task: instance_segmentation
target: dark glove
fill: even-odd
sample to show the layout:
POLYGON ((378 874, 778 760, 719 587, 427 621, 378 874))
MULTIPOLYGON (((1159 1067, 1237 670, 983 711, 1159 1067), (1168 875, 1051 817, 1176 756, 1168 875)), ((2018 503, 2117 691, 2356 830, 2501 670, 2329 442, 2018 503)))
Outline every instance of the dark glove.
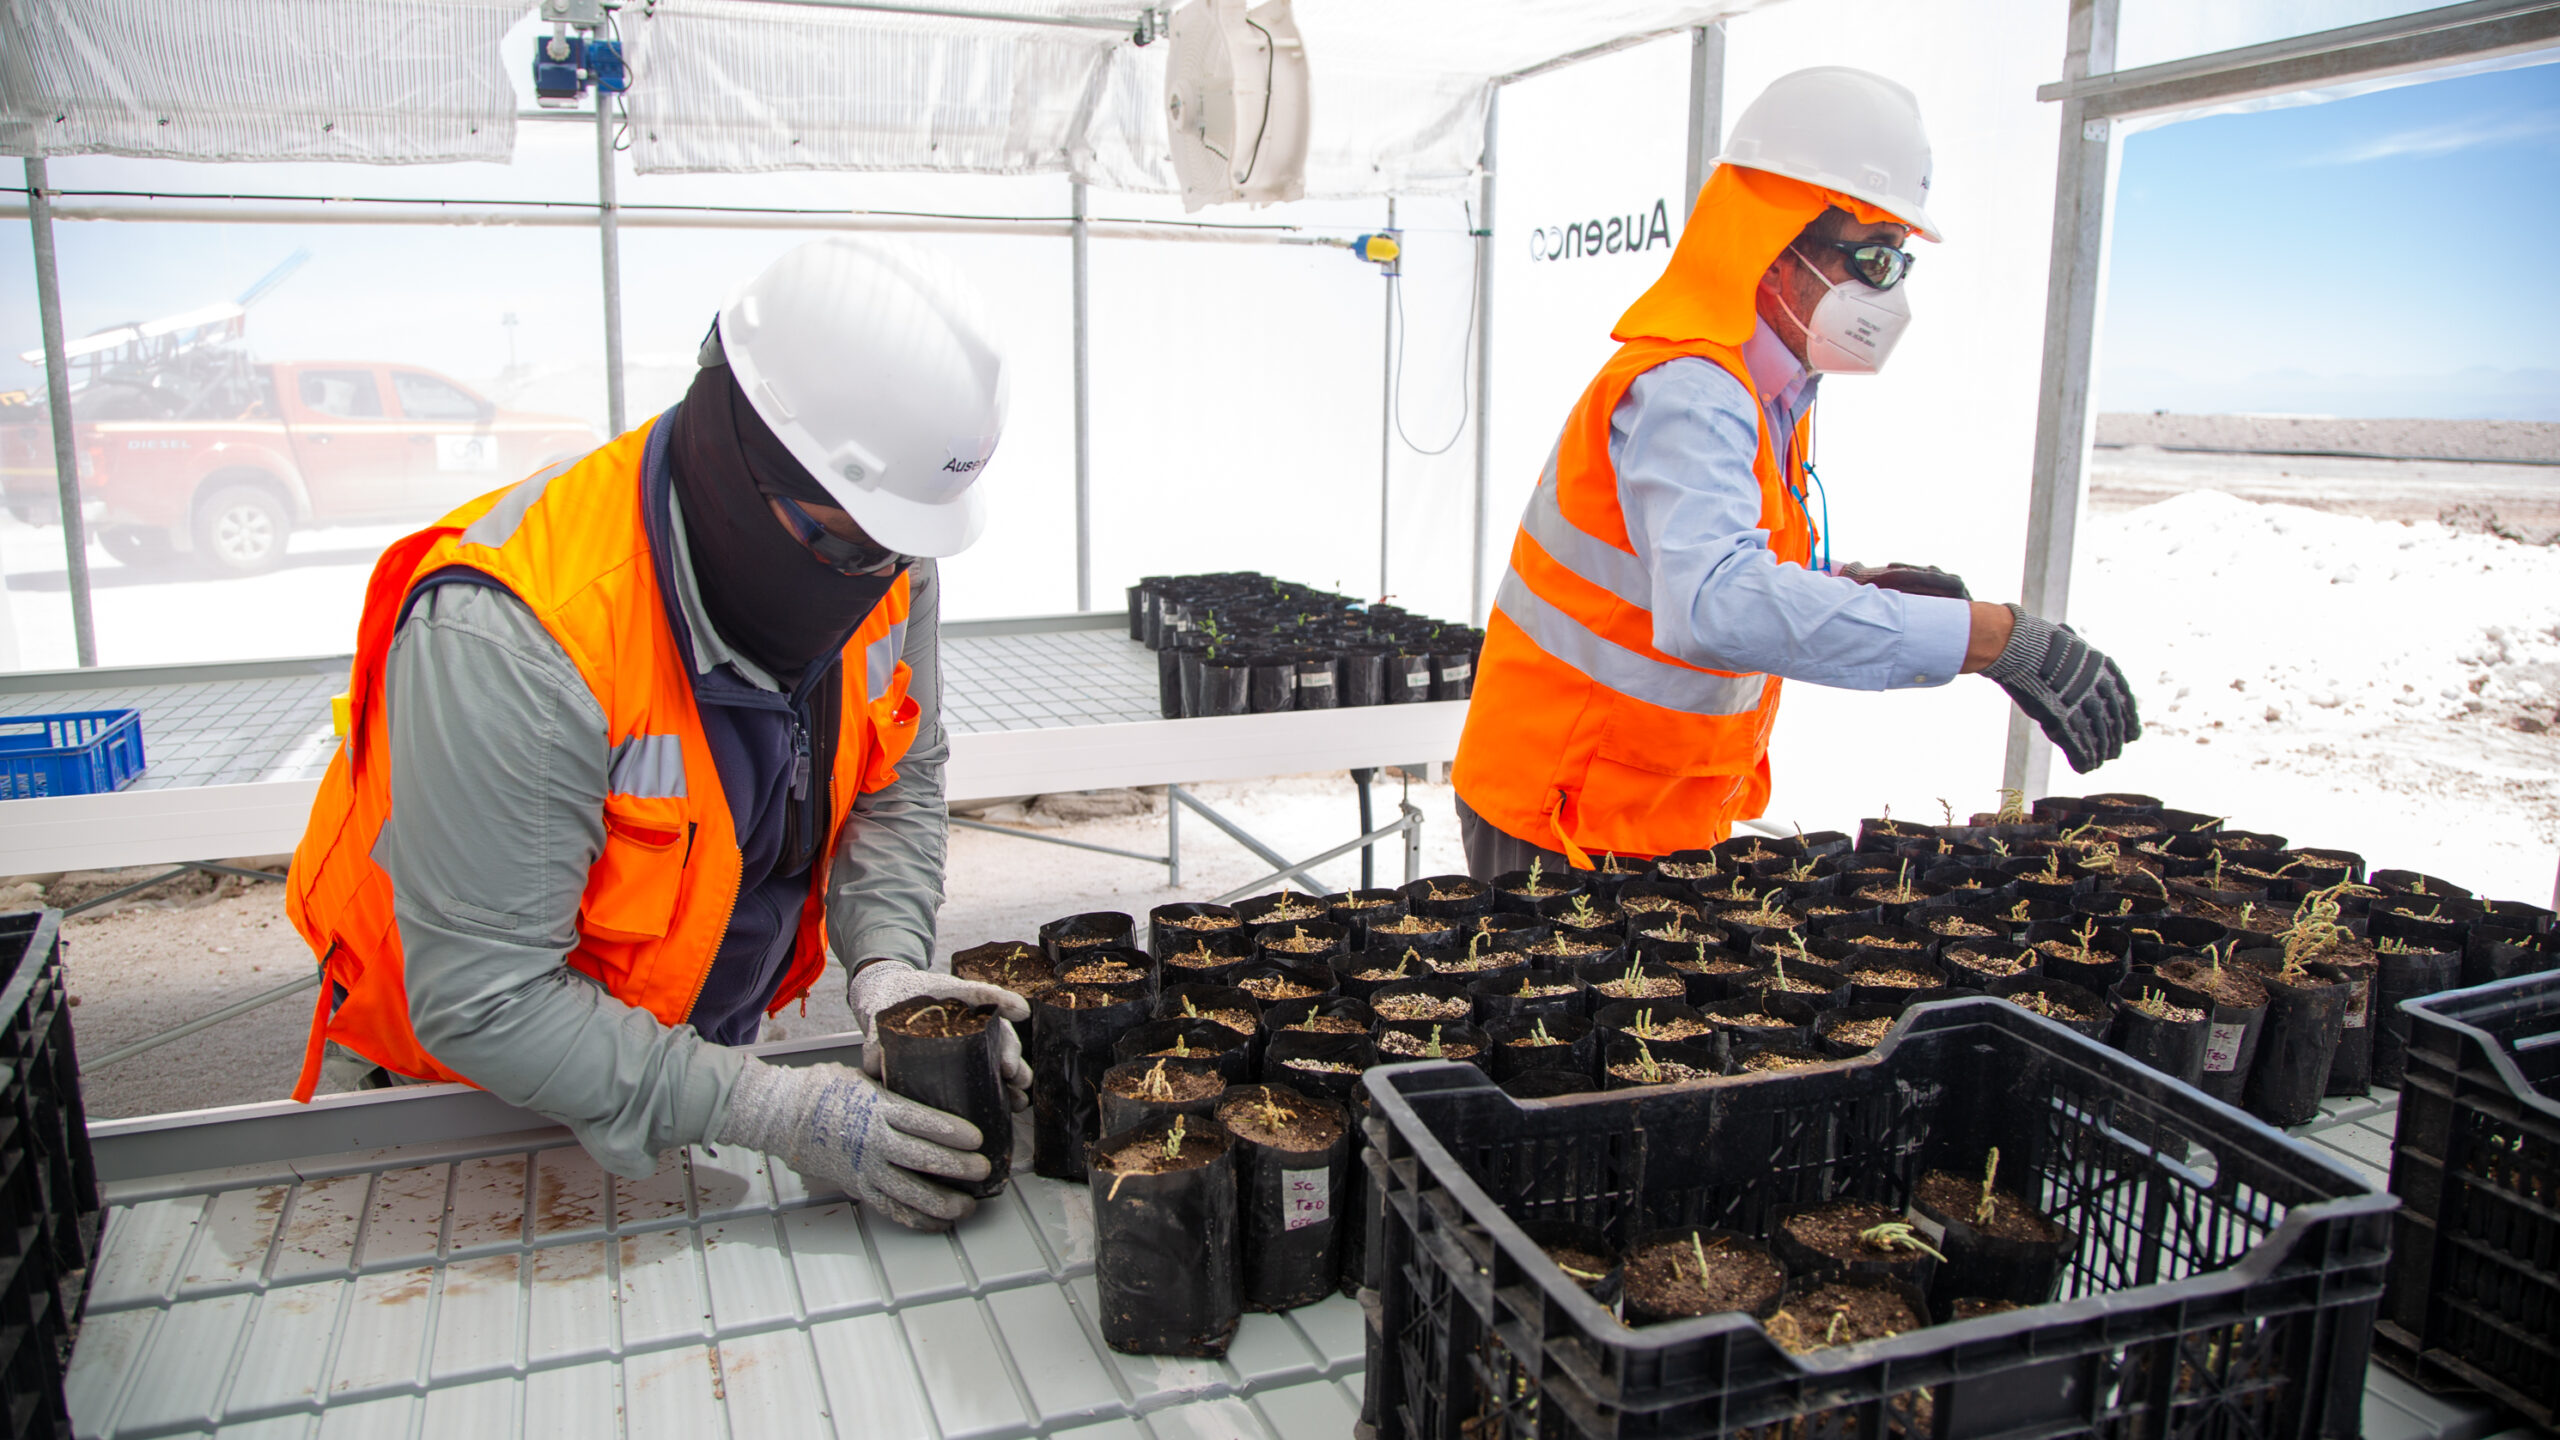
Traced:
POLYGON ((1968 600, 1972 598, 1961 577, 1936 567, 1910 565, 1893 561, 1884 567, 1869 567, 1854 563, 1845 566, 1840 573, 1854 581, 1879 588, 1926 596, 1968 600))
POLYGON ((2072 628, 2026 614, 2011 604, 2016 628, 2001 654, 1981 672, 2004 688, 2021 710, 2037 722, 2078 772, 2085 773, 2118 756, 2124 745, 2142 734, 2134 696, 2116 663, 2086 643, 2072 628))

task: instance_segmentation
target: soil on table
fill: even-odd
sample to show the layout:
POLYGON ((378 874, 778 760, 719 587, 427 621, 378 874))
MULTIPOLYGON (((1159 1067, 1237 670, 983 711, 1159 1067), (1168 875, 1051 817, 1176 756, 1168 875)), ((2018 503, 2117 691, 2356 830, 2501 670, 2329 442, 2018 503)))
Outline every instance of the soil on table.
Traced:
POLYGON ((1589 1291, 1604 1281, 1612 1263, 1604 1257, 1567 1245, 1541 1247, 1549 1259, 1583 1290, 1589 1291))
POLYGON ((1051 967, 1036 948, 1023 944, 1014 944, 1001 956, 980 955, 954 959, 953 972, 957 978, 994 985, 1027 996, 1057 983, 1051 967))
POLYGON ((1326 953, 1333 948, 1334 942, 1325 937, 1305 935, 1302 924, 1289 936, 1276 939, 1265 938, 1262 943, 1266 949, 1293 954, 1315 955, 1326 953))
POLYGON ((1963 1297, 1953 1301, 1950 1308, 1952 1320, 1964 1320, 1989 1315, 2005 1313, 2023 1308, 2018 1302, 1977 1297, 1963 1297))
POLYGON ((1942 915, 1929 920, 1926 927, 1933 933, 1945 938, 1999 938, 2003 931, 1962 916, 1942 915))
POLYGON ((1298 1022, 1281 1028, 1292 1031, 1316 1033, 1366 1035, 1369 1027, 1349 1016, 1313 1014, 1298 1022))
POLYGON ((1472 1002, 1464 996, 1440 996, 1428 994, 1405 994, 1401 995, 1373 997, 1372 1011, 1381 1020, 1452 1022, 1466 1019, 1472 1010, 1472 1002))
POLYGON ((1735 1244, 1728 1236, 1702 1243, 1683 1238, 1649 1244, 1628 1257, 1624 1286, 1629 1301, 1653 1314, 1690 1317, 1759 1309, 1775 1297, 1784 1285, 1784 1270, 1773 1257, 1755 1248, 1735 1244), (1700 1272, 1699 1249, 1704 1249, 1706 1271, 1700 1272))
POLYGON ((1856 913, 1869 907, 1828 900, 1814 900, 1806 903, 1801 907, 1805 915, 1811 918, 1824 918, 1856 913))
POLYGON ((1408 914, 1387 922, 1368 927, 1368 933, 1372 935, 1428 934, 1450 929, 1449 923, 1422 916, 1408 914))
POLYGON ((2066 1232, 2012 1194, 1995 1188, 1992 1195, 1993 1211, 1987 1221, 1977 1213, 1982 1193, 1979 1180, 1940 1170, 1926 1172, 1915 1188, 1915 1199, 1943 1214, 1961 1217, 1987 1236, 2024 1244, 2041 1245, 2059 1242, 2066 1232))
POLYGON ((1609 1073, 1629 1083, 1640 1085, 1667 1085, 1716 1078, 1712 1073, 1679 1062, 1656 1061, 1653 1074, 1649 1077, 1640 1061, 1626 1061, 1609 1065, 1609 1073))
POLYGON ((2021 1008, 2051 1018, 2082 1023, 2094 1022, 2102 1017, 2087 1012, 2065 1000, 2040 991, 2020 991, 2004 998, 2021 1008))
POLYGON ((1204 1166, 1214 1162, 1227 1148, 1227 1139, 1204 1127, 1198 1130, 1187 1129, 1178 1137, 1150 1138, 1125 1145, 1104 1157, 1105 1168, 1118 1175, 1149 1175, 1170 1173, 1204 1166))
POLYGON ((1258 1090, 1223 1101, 1217 1109, 1217 1118, 1232 1132, 1259 1145, 1291 1153, 1324 1152, 1344 1134, 1342 1121, 1332 1109, 1311 1107, 1301 1109, 1279 1104, 1276 1113, 1263 1102, 1271 1098, 1266 1090, 1258 1090))
POLYGON ((1978 876, 1969 876, 1948 885, 1948 892, 1964 891, 1986 892, 1994 887, 1989 882, 1978 876))
POLYGON ((1884 903, 1913 904, 1927 897, 1906 882, 1890 885, 1871 885, 1854 892, 1857 898, 1884 903))
POLYGON ((1573 993, 1576 987, 1568 983, 1525 983, 1505 993, 1522 1000, 1553 998, 1573 993))
POLYGON ((1662 1021, 1644 1023, 1626 1028, 1623 1032, 1631 1037, 1651 1043, 1687 1041, 1712 1033, 1712 1027, 1698 1020, 1687 1017, 1673 1017, 1662 1021))
POLYGON ((1894 1292, 1884 1289, 1833 1284, 1825 1286, 1781 1308, 1765 1325, 1772 1338, 1792 1353, 1801 1354, 1832 1347, 1882 1339, 1920 1328, 1924 1321, 1894 1292))
POLYGON ((2119 958, 2111 953, 2095 951, 2075 940, 2057 938, 2039 942, 2031 948, 2047 955, 2083 964, 2101 965, 2119 958))
POLYGON ((932 1039, 961 1038, 985 1032, 993 1012, 991 1007, 967 1007, 919 996, 879 1013, 878 1023, 884 1030, 911 1038, 932 1039))
POLYGON ((1925 948, 1926 942, 1914 937, 1902 936, 1861 936, 1854 943, 1863 948, 1915 952, 1925 948))
POLYGON ((1521 957, 1511 952, 1484 950, 1476 951, 1451 958, 1432 962, 1433 972, 1440 974, 1467 974, 1511 968, 1523 964, 1521 957))
POLYGON ((1226 1079, 1214 1070, 1169 1067, 1161 1061, 1147 1071, 1114 1075, 1105 1082, 1112 1093, 1129 1099, 1162 1102, 1192 1101, 1219 1093, 1226 1088, 1226 1079))
POLYGON ((1301 983, 1280 975, 1263 975, 1240 979, 1236 984, 1265 1004, 1312 997, 1325 993, 1315 987, 1301 983))
POLYGON ((1898 1016, 1881 1016, 1842 1023, 1829 1030, 1828 1037, 1841 1044, 1863 1048, 1870 1048, 1879 1043, 1890 1030, 1898 1016))
POLYGON ((1591 989, 1614 999, 1651 999, 1678 998, 1686 994, 1685 984, 1675 975, 1640 975, 1632 979, 1623 976, 1593 985, 1591 989))
POLYGON ((1573 1042, 1566 1038, 1557 1036, 1545 1030, 1542 1024, 1534 1025, 1531 1030, 1515 1039, 1503 1042, 1511 1048, 1539 1048, 1565 1046, 1569 1047, 1573 1042))
POLYGON ((1999 956, 1986 954, 1966 947, 1955 947, 1945 952, 1948 958, 1976 971, 1993 976, 2005 976, 2023 973, 2030 963, 2025 957, 1999 956))
POLYGON ((1432 1054, 1430 1037, 1395 1030, 1381 1032, 1375 1041, 1381 1054, 1406 1057, 1460 1060, 1469 1059, 1481 1053, 1481 1047, 1471 1041, 1445 1040, 1441 1043, 1438 1054, 1432 1054))
POLYGON ((2208 994, 2220 1003, 2238 1009, 2256 1009, 2267 1004, 2267 993, 2263 985, 2239 967, 2227 964, 2217 968, 2204 962, 2179 959, 2159 968, 2163 977, 2181 986, 2208 994))
POLYGON ((1108 960, 1076 966, 1070 969, 1060 978, 1069 985, 1103 985, 1127 983, 1146 979, 1146 971, 1125 961, 1108 960))
POLYGON ((1766 1073, 1813 1068, 1832 1062, 1822 1057, 1797 1055, 1777 1050, 1761 1050, 1741 1061, 1741 1068, 1747 1072, 1766 1073))
POLYGON ((1552 934, 1529 945, 1523 953, 1534 957, 1570 959, 1581 959, 1605 953, 1612 947, 1605 943, 1580 939, 1566 934, 1552 934))
POLYGON ((1889 967, 1861 967, 1850 972, 1850 978, 1855 983, 1894 988, 1929 988, 1937 983, 1937 978, 1912 969, 1889 967))

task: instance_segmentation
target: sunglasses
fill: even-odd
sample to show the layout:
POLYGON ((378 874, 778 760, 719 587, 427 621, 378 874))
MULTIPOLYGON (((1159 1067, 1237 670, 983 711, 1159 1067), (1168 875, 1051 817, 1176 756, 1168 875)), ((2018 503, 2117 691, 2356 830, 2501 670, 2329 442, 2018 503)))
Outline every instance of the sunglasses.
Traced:
POLYGON ((1911 252, 1879 242, 1812 241, 1848 256, 1850 272, 1870 287, 1880 290, 1889 290, 1906 278, 1917 261, 1911 252))
POLYGON ((848 540, 827 530, 797 502, 786 496, 775 495, 796 538, 823 563, 840 574, 850 577, 870 576, 906 563, 905 557, 869 541, 848 540))

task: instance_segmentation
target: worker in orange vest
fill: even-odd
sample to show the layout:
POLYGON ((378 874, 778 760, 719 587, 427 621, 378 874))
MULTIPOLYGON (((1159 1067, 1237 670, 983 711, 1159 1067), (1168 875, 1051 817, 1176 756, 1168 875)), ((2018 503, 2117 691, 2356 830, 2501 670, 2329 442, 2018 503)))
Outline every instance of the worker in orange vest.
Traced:
MULTIPOLYGON (((887 1094, 852 1067, 770 1065, 738 1049, 821 977, 829 944, 846 964, 849 1005, 867 1037, 889 1005, 930 994, 1028 1019, 1020 997, 929 969, 947 838, 938 678, 936 558, 966 548, 986 522, 979 480, 1004 423, 1006 371, 979 298, 947 262, 901 245, 836 237, 789 251, 720 311, 682 402, 582 458, 478 499, 386 550, 372 577, 359 629, 346 740, 326 776, 291 871, 288 911, 326 972, 296 1098, 309 1099, 325 1071, 339 1087, 460 1079, 565 1124, 605 1168, 637 1179, 667 1150, 703 1142, 757 1149, 911 1227, 947 1227, 975 1204, 944 1181, 982 1181, 991 1168, 969 1121, 887 1094)), ((1011 1025, 997 1025, 1001 1066, 1020 1106, 1029 1079, 1011 1025)))
POLYGON ((2118 667, 2066 626, 1971 597, 1959 578, 1925 566, 1817 566, 1818 532, 1806 503, 1813 402, 1821 374, 1878 371, 1907 324, 1908 237, 1940 238, 1926 208, 1931 156, 1914 97, 1901 85, 1867 72, 1828 66, 1783 76, 1742 114, 1661 279, 1622 316, 1612 335, 1623 344, 1574 406, 1527 506, 1489 624, 1453 778, 1470 871, 1483 879, 1531 865, 1588 867, 1592 851, 1644 857, 1711 844, 1763 810, 1770 791, 1767 751, 1783 678, 1869 691, 1941 685, 1964 672, 2000 683, 2081 772, 2113 759, 2141 730, 2134 698, 2118 667))

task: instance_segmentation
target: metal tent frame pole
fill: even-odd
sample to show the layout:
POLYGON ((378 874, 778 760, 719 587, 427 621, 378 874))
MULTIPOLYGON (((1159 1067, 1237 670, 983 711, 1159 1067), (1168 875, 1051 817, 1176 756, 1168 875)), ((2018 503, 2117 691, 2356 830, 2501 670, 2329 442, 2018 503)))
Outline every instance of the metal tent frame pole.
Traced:
MULTIPOLYGON (((1381 266, 1384 282, 1382 313, 1382 385, 1381 392, 1379 565, 1377 595, 1382 602, 1390 597, 1391 476, 1394 433, 1396 285, 1401 263, 1400 257, 1381 266)), ((1396 229, 1396 198, 1387 196, 1386 233, 1393 234, 1396 229)))
POLYGON ((608 421, 610 434, 621 435, 626 428, 619 244, 619 209, 610 99, 600 87, 594 91, 598 173, 597 181, 608 421))
POLYGON ((1081 611, 1093 610, 1092 593, 1090 333, 1089 324, 1089 219, 1087 183, 1081 179, 1071 180, 1071 260, 1074 483, 1076 578, 1076 608, 1081 611))
POLYGON ((1502 86, 1493 86, 1487 104, 1485 139, 1481 163, 1481 214, 1474 239, 1477 246, 1475 452, 1469 624, 1482 626, 1488 618, 1487 569, 1490 534, 1489 502, 1490 492, 1494 284, 1498 127, 1502 86))
POLYGON ((1694 28, 1691 33, 1687 151, 1683 220, 1693 209, 1721 148, 1721 124, 1727 37, 1722 21, 1694 28))
POLYGON ((46 161, 38 157, 27 157, 24 166, 51 429, 77 664, 85 669, 98 664, 78 467, 75 422, 71 407, 70 384, 46 161))

